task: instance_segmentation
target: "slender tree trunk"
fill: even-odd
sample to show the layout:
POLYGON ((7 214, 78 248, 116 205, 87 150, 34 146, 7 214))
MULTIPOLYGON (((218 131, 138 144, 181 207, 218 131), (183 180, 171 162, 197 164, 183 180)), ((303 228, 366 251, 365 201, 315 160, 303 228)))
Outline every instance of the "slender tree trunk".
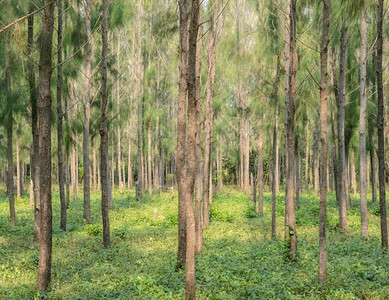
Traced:
POLYGON ((82 157, 84 165, 84 212, 83 216, 85 221, 88 223, 90 222, 90 178, 89 167, 90 163, 89 156, 89 132, 90 110, 90 91, 92 75, 91 61, 92 53, 92 43, 91 41, 92 37, 91 24, 92 4, 92 0, 86 0, 85 19, 85 25, 86 30, 87 40, 85 48, 85 62, 84 93, 84 122, 82 140, 82 157))
POLYGON ((384 148, 385 150, 384 129, 384 106, 383 83, 382 77, 383 69, 382 63, 383 49, 383 10, 384 0, 378 0, 377 23, 377 64, 376 68, 377 80, 378 115, 378 147, 379 181, 380 210, 381 232, 381 246, 387 251, 388 247, 387 218, 386 207, 385 188, 385 155, 384 148))
POLYGON ((40 184, 39 188, 40 192, 41 218, 38 273, 37 288, 40 292, 47 290, 51 280, 51 266, 52 244, 52 219, 51 184, 51 108, 52 100, 50 88, 51 84, 52 64, 52 47, 54 16, 54 3, 49 0, 44 0, 43 4, 46 8, 42 14, 42 25, 40 39, 39 85, 39 156, 40 184))
POLYGON ((313 166, 314 170, 313 183, 314 191, 316 196, 319 196, 319 141, 320 133, 318 121, 318 117, 315 117, 315 129, 314 133, 313 152, 313 166))
POLYGON ((6 121, 7 143, 7 159, 8 163, 7 178, 7 193, 9 201, 10 215, 10 221, 12 226, 16 225, 15 205, 14 190, 14 181, 13 150, 13 107, 11 93, 10 65, 9 60, 10 53, 9 52, 9 47, 7 44, 6 49, 6 74, 5 79, 6 83, 7 97, 6 109, 7 113, 6 121))
POLYGON ((360 35, 361 40, 360 55, 360 108, 359 131, 359 175, 360 197, 361 228, 361 236, 367 238, 368 236, 368 223, 367 200, 367 164, 366 141, 366 108, 367 104, 366 85, 366 73, 367 69, 366 65, 367 57, 367 32, 366 9, 366 5, 363 1, 363 6, 361 14, 360 35))
POLYGON ((57 0, 58 14, 58 42, 57 40, 58 48, 58 56, 57 79, 57 115, 58 117, 57 126, 58 160, 58 178, 60 197, 61 214, 60 229, 66 232, 66 203, 64 185, 64 170, 63 157, 64 159, 63 150, 63 123, 62 100, 62 44, 63 40, 62 37, 63 15, 62 4, 62 0, 57 0))
POLYGON ((137 112, 137 177, 136 194, 136 198, 139 202, 142 197, 142 183, 143 185, 142 176, 142 163, 141 154, 142 148, 141 141, 141 135, 142 113, 142 79, 143 75, 142 70, 143 65, 142 58, 142 48, 141 25, 141 21, 143 13, 142 6, 142 0, 139 0, 139 7, 138 26, 137 31, 138 29, 138 42, 137 49, 138 55, 137 62, 138 66, 137 87, 137 96, 138 100, 137 107, 138 105, 137 112))
POLYGON ((309 125, 309 121, 306 125, 306 143, 305 160, 305 188, 307 193, 308 193, 309 183, 308 185, 309 176, 308 171, 309 173, 309 155, 310 151, 309 146, 309 132, 310 134, 309 125))
POLYGON ((128 128, 128 168, 127 172, 128 174, 128 178, 127 187, 129 191, 133 184, 132 166, 131 163, 131 153, 132 135, 131 128, 132 122, 131 124, 131 119, 130 117, 128 128))
POLYGON ((290 12, 288 38, 289 68, 287 84, 288 84, 287 90, 288 96, 286 99, 286 110, 287 114, 286 121, 286 145, 287 157, 286 180, 285 212, 285 235, 289 244, 290 258, 295 259, 297 252, 297 236, 295 215, 294 192, 295 191, 294 184, 294 166, 295 162, 294 151, 294 122, 295 112, 296 90, 296 75, 297 63, 296 40, 296 0, 288 0, 286 5, 290 5, 290 12))
MULTIPOLYGON (((121 120, 120 113, 120 74, 116 80, 116 90, 117 108, 119 125, 117 130, 118 138, 118 150, 117 154, 118 172, 118 178, 119 190, 120 194, 124 194, 124 178, 122 178, 121 167, 121 155, 122 157, 121 148, 121 123, 120 118, 121 120)), ((120 35, 118 35, 117 48, 117 71, 119 75, 120 73, 120 39, 120 35)))
MULTIPOLYGON (((258 120, 258 169, 257 173, 258 191, 258 211, 259 215, 263 215, 263 162, 263 124, 262 115, 259 115, 258 120)), ((255 182, 253 182, 253 183, 255 187, 255 182)))
MULTIPOLYGON (((147 167, 148 173, 147 172, 148 191, 150 197, 152 194, 152 165, 151 142, 151 121, 149 116, 147 131, 147 167)), ((150 111, 150 106, 149 109, 150 111)))
POLYGON ((212 197, 210 176, 211 164, 212 141, 213 121, 213 102, 214 92, 215 72, 216 50, 216 31, 213 14, 212 13, 210 27, 208 32, 207 49, 207 56, 208 64, 207 75, 206 98, 205 127, 204 154, 203 191, 203 226, 208 227, 210 223, 209 206, 212 197))
POLYGON ((355 199, 357 196, 357 186, 356 177, 355 162, 354 153, 355 151, 352 147, 351 160, 350 162, 351 172, 352 185, 353 191, 353 195, 355 199))
POLYGON ((196 132, 195 166, 195 209, 196 243, 196 255, 202 252, 203 223, 202 212, 202 207, 201 203, 202 197, 201 189, 202 181, 201 158, 202 152, 201 145, 202 123, 202 105, 201 82, 202 52, 202 41, 201 37, 203 33, 202 26, 200 26, 198 32, 198 42, 196 50, 196 128, 197 134, 196 132))
POLYGON ((296 160, 295 167, 295 194, 296 196, 295 203, 298 209, 299 207, 300 209, 300 194, 299 196, 300 191, 299 170, 299 157, 300 157, 298 149, 298 141, 296 141, 295 144, 295 156, 296 160))
POLYGON ((110 244, 110 234, 109 211, 108 206, 109 196, 108 157, 108 140, 107 117, 106 113, 107 111, 107 71, 108 33, 108 16, 109 0, 103 0, 102 30, 102 49, 101 72, 101 85, 100 89, 101 101, 100 107, 101 111, 101 122, 100 126, 101 146, 100 144, 101 152, 101 157, 100 161, 101 167, 102 205, 101 203, 102 211, 103 235, 103 244, 106 249, 110 244))
POLYGON ((97 165, 96 148, 96 139, 95 141, 94 139, 92 148, 93 170, 92 176, 93 178, 93 192, 94 194, 97 193, 97 165))
MULTIPOLYGON (((374 155, 374 148, 373 145, 370 149, 370 158, 371 172, 371 176, 372 194, 372 202, 375 203, 377 198, 376 183, 376 170, 374 155)), ((372 135, 371 133, 370 138, 372 141, 372 135)), ((371 128, 372 128, 373 131, 373 125, 371 128)))
POLYGON ((327 195, 328 189, 327 185, 328 151, 328 137, 327 114, 328 116, 327 107, 328 96, 327 87, 328 65, 328 50, 329 38, 330 16, 330 0, 323 0, 323 19, 322 36, 320 57, 321 63, 320 99, 320 112, 321 134, 320 141, 321 139, 321 164, 320 169, 321 173, 320 180, 320 204, 319 227, 319 279, 321 283, 325 283, 327 275, 327 237, 326 233, 327 211, 327 195))
POLYGON ((73 194, 73 200, 76 201, 77 199, 77 194, 78 190, 77 185, 77 181, 76 168, 78 168, 76 165, 76 147, 74 139, 73 140, 72 148, 71 167, 71 179, 73 194))
MULTIPOLYGON (((31 108, 31 115, 32 137, 33 141, 30 166, 31 167, 32 193, 33 200, 34 204, 34 237, 33 239, 36 243, 39 239, 40 217, 39 188, 39 143, 38 120, 38 108, 37 103, 38 99, 37 94, 37 89, 35 83, 35 70, 33 61, 30 58, 28 61, 28 76, 30 96, 31 108)), ((28 57, 32 57, 33 52, 34 34, 34 15, 31 15, 28 19, 27 53, 28 57)), ((30 12, 34 11, 35 7, 31 4, 29 10, 30 12)))
POLYGON ((20 185, 21 180, 21 176, 20 157, 20 152, 19 141, 18 137, 19 123, 17 123, 16 128, 16 140, 15 138, 16 146, 15 144, 16 152, 16 179, 17 193, 17 197, 20 198, 21 196, 21 183, 20 185))
MULTIPOLYGON (((179 75, 179 94, 178 103, 177 126, 177 167, 176 167, 178 191, 178 241, 177 264, 177 268, 183 268, 186 258, 186 198, 187 194, 186 163, 186 109, 187 87, 188 63, 188 13, 187 0, 179 0, 180 26, 180 42, 179 75)), ((205 213, 205 206, 204 208, 204 215, 205 213)))

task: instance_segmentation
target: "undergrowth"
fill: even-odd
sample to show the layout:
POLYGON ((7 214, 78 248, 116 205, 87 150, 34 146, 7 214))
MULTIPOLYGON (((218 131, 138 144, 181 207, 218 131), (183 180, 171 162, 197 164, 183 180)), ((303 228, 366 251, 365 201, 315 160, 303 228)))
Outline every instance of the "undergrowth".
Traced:
MULTIPOLYGON (((300 209, 296 210, 298 241, 298 258, 296 262, 289 261, 286 245, 283 241, 284 194, 280 193, 276 198, 277 239, 271 240, 271 227, 270 194, 264 194, 264 215, 260 216, 255 212, 248 196, 231 187, 225 187, 224 192, 214 197, 211 206, 211 226, 205 229, 203 253, 196 258, 196 280, 199 299, 389 299, 389 259, 380 249, 378 204, 369 204, 369 240, 362 239, 359 234, 360 226, 358 199, 352 199, 352 208, 348 214, 349 233, 344 234, 338 230, 338 212, 335 196, 330 192, 328 202, 328 284, 322 287, 317 280, 319 199, 311 193, 300 195, 300 209)), ((17 227, 9 226, 8 203, 4 193, 0 193, 0 299, 36 299, 40 297, 51 299, 183 299, 185 291, 185 272, 175 270, 177 239, 177 194, 172 201, 170 193, 159 194, 136 201, 133 189, 129 194, 114 193, 114 209, 110 211, 112 245, 108 250, 102 247, 102 235, 100 198, 98 194, 91 196, 91 224, 85 224, 82 219, 82 196, 76 201, 71 201, 68 213, 67 233, 59 231, 59 198, 56 190, 53 195, 53 250, 52 283, 50 291, 42 295, 35 291, 38 257, 38 246, 32 242, 33 226, 33 212, 26 198, 16 200, 17 227)))

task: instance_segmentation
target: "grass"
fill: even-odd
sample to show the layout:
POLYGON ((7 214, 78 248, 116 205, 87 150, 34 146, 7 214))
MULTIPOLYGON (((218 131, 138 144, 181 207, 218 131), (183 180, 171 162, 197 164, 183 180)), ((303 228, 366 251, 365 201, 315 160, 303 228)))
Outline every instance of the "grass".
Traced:
MULTIPOLYGON (((369 203, 369 240, 360 239, 358 199, 353 199, 353 207, 348 214, 349 233, 345 234, 337 230, 338 214, 335 196, 329 193, 328 206, 328 284, 322 287, 317 280, 318 240, 318 223, 319 201, 312 193, 301 195, 301 208, 296 212, 298 231, 298 262, 290 262, 287 256, 287 250, 282 239, 283 232, 284 196, 281 192, 277 198, 277 240, 271 240, 270 194, 265 194, 264 216, 258 216, 253 212, 249 198, 241 192, 231 187, 226 187, 223 193, 214 197, 211 213, 211 226, 204 231, 204 242, 203 253, 196 258, 196 280, 199 299, 389 299, 389 260, 380 247, 379 217, 377 213, 378 204, 369 203)), ((177 197, 172 201, 169 193, 144 198, 140 203, 135 201, 134 194, 114 195, 114 208, 110 213, 112 246, 108 249, 102 248, 100 201, 99 195, 92 195, 92 224, 84 224, 82 218, 82 200, 71 201, 68 217, 68 232, 59 231, 59 194, 54 190, 53 199, 53 257, 51 290, 42 296, 35 290, 38 256, 38 246, 32 242, 33 226, 33 213, 26 198, 16 200, 17 227, 12 228, 9 224, 8 202, 4 192, 0 192, 0 299, 36 299, 43 297, 50 299, 183 299, 185 290, 184 271, 175 271, 177 235, 177 197)))

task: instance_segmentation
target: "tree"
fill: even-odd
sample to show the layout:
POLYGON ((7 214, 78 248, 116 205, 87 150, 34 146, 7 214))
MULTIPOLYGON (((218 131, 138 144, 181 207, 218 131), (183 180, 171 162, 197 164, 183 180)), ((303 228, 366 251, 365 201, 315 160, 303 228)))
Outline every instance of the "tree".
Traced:
POLYGON ((285 3, 288 7, 287 12, 289 15, 286 32, 287 36, 286 38, 287 44, 285 54, 287 56, 285 64, 288 69, 285 78, 286 82, 285 93, 286 115, 286 119, 285 123, 287 160, 286 165, 286 185, 285 208, 285 236, 289 244, 290 250, 290 257, 295 258, 297 251, 297 236, 295 215, 294 194, 294 166, 295 162, 294 149, 294 122, 296 93, 296 69, 297 63, 296 40, 296 0, 289 0, 285 3))
POLYGON ((107 69, 108 33, 108 18, 109 0, 103 0, 102 29, 102 48, 101 71, 101 81, 100 94, 101 98, 100 109, 101 113, 100 120, 100 134, 101 138, 100 149, 101 181, 102 207, 103 238, 103 244, 106 249, 110 244, 110 233, 109 212, 108 205, 109 197, 108 154, 108 140, 107 117, 107 105, 108 101, 107 92, 107 69))
POLYGON ((383 51, 383 10, 384 0, 378 0, 377 19, 377 63, 376 67, 377 85, 378 114, 378 152, 377 150, 379 165, 379 188, 380 210, 381 232, 381 245, 387 252, 388 246, 387 220, 385 190, 385 153, 384 124, 384 107, 383 84, 382 76, 383 72, 383 65, 382 61, 383 51))
MULTIPOLYGON (((177 163, 176 170, 177 174, 178 196, 178 242, 177 265, 178 268, 182 268, 185 262, 186 248, 186 196, 187 192, 186 177, 186 108, 187 86, 188 62, 188 47, 187 0, 180 0, 179 3, 180 25, 180 41, 179 64, 179 93, 178 100, 177 123, 177 163)), ((205 207, 204 209, 204 219, 205 217, 205 207)))
POLYGON ((58 118, 57 125, 58 159, 58 179, 60 195, 61 211, 61 215, 60 228, 64 231, 66 231, 66 203, 64 187, 65 182, 64 181, 65 173, 64 175, 63 156, 63 123, 62 100, 62 50, 63 36, 62 38, 63 17, 62 0, 58 0, 57 4, 58 8, 58 56, 57 79, 57 114, 58 118))
POLYGON ((327 176, 328 154, 328 140, 327 111, 327 101, 328 96, 327 89, 328 61, 328 48, 329 38, 330 16, 330 0, 323 0, 323 13, 322 36, 320 58, 321 64, 320 99, 320 112, 321 134, 320 138, 321 142, 320 190, 320 206, 319 229, 319 279, 323 284, 326 280, 327 274, 327 238, 326 233, 327 211, 327 176))
POLYGON ((84 111, 83 136, 83 162, 84 182, 83 186, 84 206, 83 216, 84 220, 88 223, 90 222, 90 170, 89 147, 89 140, 90 136, 89 127, 91 110, 90 105, 91 73, 92 75, 91 68, 92 44, 91 19, 91 15, 92 5, 91 0, 87 0, 85 10, 85 20, 86 36, 87 40, 85 48, 85 63, 84 86, 84 93, 83 97, 84 111))
POLYGON ((359 168, 360 198, 361 227, 361 236, 367 238, 368 236, 368 223, 367 200, 367 164, 366 141, 366 107, 367 103, 366 86, 367 43, 367 32, 366 9, 366 4, 363 0, 361 11, 360 38, 361 38, 360 59, 360 108, 359 131, 359 168))
POLYGON ((39 174, 40 178, 39 183, 39 196, 41 209, 40 216, 39 260, 38 269, 37 289, 41 291, 47 290, 51 280, 52 233, 52 228, 51 175, 51 108, 52 100, 50 88, 51 84, 52 64, 51 58, 52 54, 53 24, 54 26, 54 3, 50 0, 44 0, 43 3, 46 8, 43 10, 42 19, 42 26, 40 39, 41 45, 40 50, 39 73, 39 107, 38 111, 39 117, 39 174))

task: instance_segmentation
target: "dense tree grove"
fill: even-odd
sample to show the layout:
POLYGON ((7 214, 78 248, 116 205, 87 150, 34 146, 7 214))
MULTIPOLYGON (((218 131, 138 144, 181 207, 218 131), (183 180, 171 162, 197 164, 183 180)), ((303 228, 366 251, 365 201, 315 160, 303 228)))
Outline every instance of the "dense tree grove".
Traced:
MULTIPOLYGON (((67 221, 76 214, 79 226, 101 225, 102 246, 107 252, 117 247, 116 219, 110 220, 110 214, 121 210, 118 196, 137 208, 157 197, 174 203, 176 246, 172 267, 185 283, 185 299, 195 299, 198 292, 199 279, 196 267, 208 255, 207 241, 217 215, 214 200, 233 187, 251 200, 248 217, 268 221, 260 223, 272 243, 282 240, 288 268, 296 268, 304 258, 300 251, 300 242, 305 248, 305 237, 300 238, 300 227, 306 218, 315 218, 317 279, 321 287, 337 281, 326 262, 333 263, 328 209, 334 195, 336 210, 336 229, 342 242, 354 236, 356 229, 364 242, 378 244, 372 236, 381 235, 380 255, 385 256, 388 247, 386 191, 389 175, 385 147, 389 137, 389 121, 387 109, 389 46, 388 0, 319 0, 315 1, 279 0, 128 0, 46 0, 32 1, 0 0, 0 165, 0 187, 9 211, 1 215, 10 230, 32 224, 26 232, 36 252, 36 289, 46 294, 52 287, 52 277, 57 275, 55 257, 57 239, 52 236, 59 229, 63 237, 71 234, 75 225, 67 221), (312 197, 318 205, 314 216, 300 215, 312 197), (27 222, 21 206, 27 200, 31 214, 27 222), (354 208, 358 210, 358 223, 349 220, 354 208), (373 215, 379 216, 380 227, 370 224, 373 215)), ((163 209, 155 207, 152 215, 157 219, 163 209)), ((0 254, 5 231, 0 226, 0 254)), ((389 294, 376 294, 360 298, 385 297, 389 294)))

